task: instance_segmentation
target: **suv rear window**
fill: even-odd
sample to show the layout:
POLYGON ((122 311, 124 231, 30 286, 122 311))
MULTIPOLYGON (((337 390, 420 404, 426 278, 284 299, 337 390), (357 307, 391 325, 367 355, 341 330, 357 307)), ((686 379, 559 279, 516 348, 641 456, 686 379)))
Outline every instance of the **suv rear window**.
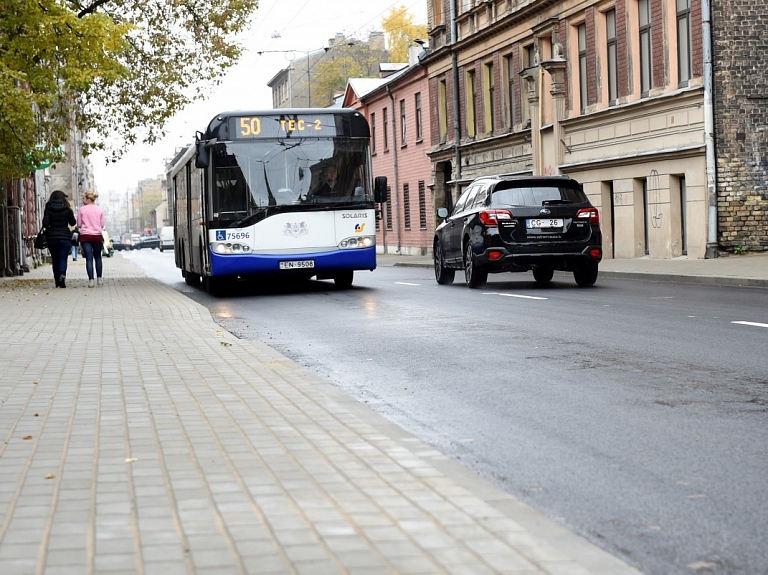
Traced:
POLYGON ((501 182, 494 190, 492 198, 492 205, 519 206, 535 206, 564 203, 573 204, 587 203, 588 199, 582 190, 573 187, 531 186, 520 187, 519 184, 501 182), (510 187, 504 188, 505 185, 510 187))

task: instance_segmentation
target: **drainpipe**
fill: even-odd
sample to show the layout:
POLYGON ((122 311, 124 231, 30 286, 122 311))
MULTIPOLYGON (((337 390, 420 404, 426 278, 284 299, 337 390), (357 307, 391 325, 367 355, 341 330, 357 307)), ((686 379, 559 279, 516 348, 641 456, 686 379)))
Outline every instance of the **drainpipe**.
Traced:
POLYGON ((396 253, 400 254, 401 248, 401 233, 399 203, 399 182, 397 146, 397 121, 394 96, 391 91, 389 85, 386 85, 386 91, 389 95, 392 106, 392 134, 394 171, 394 205, 397 243, 397 248, 396 253))
MULTIPOLYGON (((455 174, 454 179, 456 182, 455 187, 458 191, 458 182, 461 177, 461 152, 459 147, 461 134, 459 117, 460 115, 460 105, 459 82, 458 57, 457 53, 454 47, 457 42, 456 4, 458 0, 451 0, 450 5, 451 33, 451 46, 453 89, 453 93, 454 111, 453 116, 454 138, 454 154, 455 174)), ((451 205, 454 204, 452 199, 451 205)))
POLYGON ((715 143, 714 138, 713 83, 711 19, 711 11, 710 0, 702 0, 702 21, 704 80, 704 115, 708 210, 708 234, 705 258, 715 258, 718 254, 717 225, 718 221, 717 202, 716 169, 715 143))

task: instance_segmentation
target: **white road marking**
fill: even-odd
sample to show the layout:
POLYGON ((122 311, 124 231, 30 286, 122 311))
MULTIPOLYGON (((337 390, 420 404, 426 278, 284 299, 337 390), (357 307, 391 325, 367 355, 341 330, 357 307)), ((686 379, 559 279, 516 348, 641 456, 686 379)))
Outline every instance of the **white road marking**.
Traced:
POLYGON ((421 284, 412 283, 404 282, 395 282, 395 283, 400 285, 415 286, 420 286, 421 284))
POLYGON ((736 324, 752 326, 759 327, 768 328, 768 324, 764 323, 751 322, 745 321, 734 321, 730 323, 736 324))
POLYGON ((525 299, 542 300, 546 300, 549 298, 543 297, 531 296, 514 294, 504 293, 491 292, 487 292, 483 295, 496 295, 508 297, 513 297, 525 299))

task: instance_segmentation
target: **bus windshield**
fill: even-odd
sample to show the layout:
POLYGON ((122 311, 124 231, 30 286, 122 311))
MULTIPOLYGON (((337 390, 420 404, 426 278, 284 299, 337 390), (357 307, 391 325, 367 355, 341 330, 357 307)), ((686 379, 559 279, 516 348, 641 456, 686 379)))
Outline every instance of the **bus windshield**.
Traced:
POLYGON ((330 138, 266 139, 217 143, 212 149, 213 187, 211 199, 212 219, 220 223, 237 223, 256 214, 265 212, 271 207, 294 206, 310 206, 330 209, 373 201, 371 186, 371 176, 368 172, 368 149, 366 139, 330 138), (335 176, 333 193, 322 193, 330 174, 335 176))

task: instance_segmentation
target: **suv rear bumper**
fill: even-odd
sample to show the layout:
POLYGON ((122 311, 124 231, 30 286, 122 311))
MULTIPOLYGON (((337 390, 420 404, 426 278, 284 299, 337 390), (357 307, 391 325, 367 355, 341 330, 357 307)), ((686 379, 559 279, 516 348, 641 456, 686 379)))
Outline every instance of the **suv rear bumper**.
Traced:
POLYGON ((476 264, 487 268, 489 272, 505 272, 528 271, 536 267, 545 267, 563 271, 570 271, 586 263, 599 263, 602 259, 602 245, 586 245, 580 244, 573 246, 573 250, 566 249, 558 251, 543 251, 547 248, 542 248, 542 252, 530 251, 523 253, 513 252, 503 247, 490 247, 480 254, 476 254, 476 264))

